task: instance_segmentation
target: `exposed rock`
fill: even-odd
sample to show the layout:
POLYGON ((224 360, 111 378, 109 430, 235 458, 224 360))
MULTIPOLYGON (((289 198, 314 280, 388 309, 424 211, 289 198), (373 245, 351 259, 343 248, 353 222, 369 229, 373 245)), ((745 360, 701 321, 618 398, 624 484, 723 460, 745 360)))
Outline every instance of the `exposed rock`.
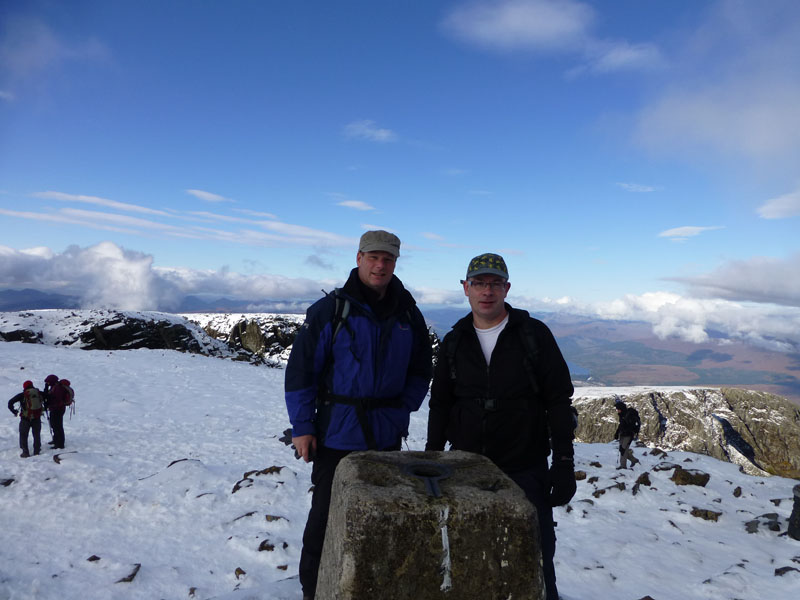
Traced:
POLYGON ((702 519, 716 522, 722 514, 722 512, 711 511, 711 510, 692 507, 691 515, 702 519))
MULTIPOLYGON (((642 424, 639 438, 645 445, 668 449, 700 453, 740 465, 745 472, 756 475, 774 474, 792 478, 800 478, 800 407, 780 397, 768 393, 730 388, 636 393, 621 398, 639 412, 642 424)), ((610 442, 618 425, 613 396, 598 398, 581 398, 577 395, 573 402, 580 414, 592 414, 593 418, 580 418, 576 436, 578 441, 596 443, 610 442)))
POLYGON ((690 470, 677 466, 674 471, 673 475, 670 479, 677 485, 694 485, 704 487, 710 479, 710 475, 694 469, 690 470))
POLYGON ((36 343, 41 343, 41 333, 39 333, 23 329, 8 331, 4 332, 0 331, 0 338, 2 341, 11 342, 36 343))
POLYGON ((116 581, 116 583, 128 583, 132 582, 138 573, 141 567, 141 563, 136 563, 134 567, 130 574, 116 581))
POLYGON ((165 313, 104 310, 60 310, 56 311, 30 311, 18 313, 0 313, 0 340, 53 345, 64 345, 89 350, 121 350, 142 348, 175 350, 212 356, 232 356, 233 352, 226 344, 208 336, 201 328, 181 317, 165 313))
POLYGON ((781 526, 778 513, 767 513, 745 523, 745 530, 749 533, 757 533, 762 526, 773 532, 781 532, 781 526))

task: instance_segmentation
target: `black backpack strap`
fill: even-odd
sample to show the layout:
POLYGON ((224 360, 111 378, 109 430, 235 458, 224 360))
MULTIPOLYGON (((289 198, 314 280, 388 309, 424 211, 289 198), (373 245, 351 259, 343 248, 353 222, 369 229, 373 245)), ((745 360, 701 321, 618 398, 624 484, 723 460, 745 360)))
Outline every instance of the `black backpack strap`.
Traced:
POLYGON ((447 335, 444 341, 444 351, 447 362, 451 381, 456 381, 456 355, 458 344, 460 340, 462 332, 460 329, 452 329, 448 336, 447 335))
POLYGON ((341 294, 341 288, 337 288, 331 293, 335 299, 334 315, 331 324, 333 332, 331 337, 330 350, 326 355, 325 362, 320 372, 319 381, 319 390, 317 396, 317 407, 321 405, 323 397, 327 392, 327 379, 334 362, 333 355, 333 347, 335 340, 342 328, 344 328, 354 337, 352 330, 347 324, 347 320, 350 310, 350 300, 341 294))
POLYGON ((530 381, 534 394, 538 394, 540 388, 538 384, 535 365, 537 360, 538 352, 538 346, 534 334, 533 329, 526 320, 519 329, 521 339, 525 352, 523 360, 523 364, 530 381))

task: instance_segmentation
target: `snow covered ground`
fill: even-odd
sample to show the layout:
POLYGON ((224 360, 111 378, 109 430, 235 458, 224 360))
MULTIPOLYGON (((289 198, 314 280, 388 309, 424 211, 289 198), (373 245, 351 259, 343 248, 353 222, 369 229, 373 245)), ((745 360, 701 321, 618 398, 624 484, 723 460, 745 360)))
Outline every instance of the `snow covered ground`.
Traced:
MULTIPOLYGON (((40 388, 49 373, 70 379, 76 392, 77 413, 65 422, 66 449, 26 459, 19 458, 17 420, 6 411, 0 422, 0 600, 89 599, 298 599, 302 596, 296 579, 303 528, 310 501, 310 466, 294 459, 293 452, 278 439, 288 425, 283 398, 283 371, 209 357, 160 350, 92 351, 32 344, 0 343, 0 386, 6 400, 21 390, 23 380, 32 379, 40 388)), ((566 600, 638 599, 648 595, 657 600, 723 599, 796 599, 800 585, 798 569, 775 575, 782 567, 800 568, 800 543, 762 525, 756 533, 746 533, 745 523, 772 512, 784 533, 791 508, 793 480, 742 475, 736 466, 699 455, 671 452, 666 457, 635 450, 643 463, 632 472, 615 470, 615 444, 576 444, 577 468, 587 473, 569 507, 556 509, 558 544, 556 566, 560 590, 566 600), (706 487, 678 486, 669 480, 672 470, 655 470, 666 461, 701 470, 712 476, 706 487), (722 513, 715 523, 691 515, 694 508, 722 513), (651 481, 633 494, 635 480, 647 470, 651 481)), ((427 409, 413 415, 408 449, 418 450, 424 447, 427 409)))

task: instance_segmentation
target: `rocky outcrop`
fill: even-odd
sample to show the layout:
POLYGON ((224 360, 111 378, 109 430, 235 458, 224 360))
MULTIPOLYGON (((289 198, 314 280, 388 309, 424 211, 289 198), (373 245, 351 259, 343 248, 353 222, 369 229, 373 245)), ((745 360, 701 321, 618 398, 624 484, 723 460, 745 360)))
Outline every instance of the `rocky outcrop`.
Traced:
MULTIPOLYGON (((232 349, 251 354, 269 364, 274 366, 285 363, 288 359, 295 338, 304 321, 304 315, 285 315, 266 313, 236 314, 206 313, 188 313, 182 316, 201 327, 210 336, 227 343, 232 349)), ((439 338, 433 330, 429 328, 429 336, 435 358, 439 343, 439 338)))
POLYGON ((232 357, 236 354, 227 345, 209 336, 198 326, 180 317, 165 313, 104 310, 52 310, 48 311, 29 311, 17 313, 0 313, 0 340, 68 346, 89 350, 125 350, 142 348, 171 350, 222 357, 232 357))
MULTIPOLYGON (((667 449, 695 452, 737 464, 748 474, 771 474, 800 479, 800 408, 781 397, 763 392, 726 388, 673 391, 659 391, 635 393, 620 398, 639 412, 642 424, 639 440, 646 445, 667 449)), ((578 442, 608 442, 613 440, 618 423, 613 396, 594 398, 581 398, 579 388, 573 402, 579 413, 579 425, 575 435, 578 442)))

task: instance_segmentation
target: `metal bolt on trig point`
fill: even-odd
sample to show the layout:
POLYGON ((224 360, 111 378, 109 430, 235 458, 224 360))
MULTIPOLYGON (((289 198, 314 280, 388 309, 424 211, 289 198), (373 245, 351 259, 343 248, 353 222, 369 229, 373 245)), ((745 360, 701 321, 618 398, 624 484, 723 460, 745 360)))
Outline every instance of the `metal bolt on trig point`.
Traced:
POLYGON ((410 476, 420 479, 425 483, 427 495, 437 498, 442 496, 441 490, 439 486, 439 481, 448 477, 452 474, 452 469, 448 466, 440 463, 430 462, 423 462, 406 465, 402 470, 410 476))

